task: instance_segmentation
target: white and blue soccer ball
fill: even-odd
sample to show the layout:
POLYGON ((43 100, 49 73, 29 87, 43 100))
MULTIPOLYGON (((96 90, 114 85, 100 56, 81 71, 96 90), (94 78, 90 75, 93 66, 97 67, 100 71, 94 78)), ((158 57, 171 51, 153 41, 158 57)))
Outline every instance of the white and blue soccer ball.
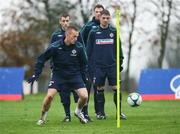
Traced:
POLYGON ((133 92, 135 93, 130 93, 127 98, 127 102, 130 106, 135 107, 140 106, 142 102, 142 98, 140 94, 133 92))

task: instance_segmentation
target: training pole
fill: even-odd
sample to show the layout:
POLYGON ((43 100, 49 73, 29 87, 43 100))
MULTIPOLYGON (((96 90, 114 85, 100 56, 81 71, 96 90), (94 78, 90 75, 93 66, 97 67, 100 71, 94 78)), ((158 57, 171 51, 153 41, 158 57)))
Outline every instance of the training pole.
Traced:
POLYGON ((118 5, 116 8, 116 32, 117 30, 116 39, 116 45, 117 45, 116 49, 117 47, 116 52, 117 50, 116 55, 117 53, 116 57, 117 57, 116 61, 117 65, 116 63, 117 67, 117 128, 120 128, 120 110, 121 112, 120 107, 120 8, 118 5))

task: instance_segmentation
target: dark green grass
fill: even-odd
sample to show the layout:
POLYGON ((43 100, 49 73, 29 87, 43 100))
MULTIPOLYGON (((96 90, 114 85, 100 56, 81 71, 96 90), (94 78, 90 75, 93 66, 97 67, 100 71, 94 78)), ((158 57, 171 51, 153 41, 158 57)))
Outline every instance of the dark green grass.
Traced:
POLYGON ((180 101, 144 101, 141 106, 134 108, 130 107, 126 102, 126 95, 124 95, 123 104, 123 111, 129 119, 125 121, 121 121, 121 127, 117 130, 116 124, 115 107, 112 101, 112 94, 107 92, 106 97, 106 112, 109 117, 105 120, 96 120, 93 107, 92 96, 90 103, 90 108, 89 112, 94 121, 94 122, 87 124, 83 125, 75 118, 73 114, 75 107, 74 101, 72 102, 71 109, 72 119, 72 123, 62 123, 64 116, 64 111, 61 104, 59 103, 59 99, 58 94, 55 98, 51 108, 48 115, 48 119, 47 123, 43 126, 37 126, 36 123, 37 119, 39 118, 42 101, 45 94, 42 94, 26 96, 23 101, 15 102, 0 101, 0 134, 39 134, 37 133, 46 134, 180 134, 180 101))

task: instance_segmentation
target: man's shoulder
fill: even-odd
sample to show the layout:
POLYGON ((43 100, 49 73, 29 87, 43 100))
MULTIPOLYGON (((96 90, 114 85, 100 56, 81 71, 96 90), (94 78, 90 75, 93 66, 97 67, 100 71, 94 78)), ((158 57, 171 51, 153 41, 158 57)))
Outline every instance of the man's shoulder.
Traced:
POLYGON ((97 27, 97 25, 94 21, 90 20, 92 21, 89 21, 83 26, 87 29, 93 29, 97 27))
POLYGON ((52 34, 52 36, 60 34, 63 34, 63 31, 59 28, 55 30, 52 34))
POLYGON ((111 25, 109 25, 109 29, 112 31, 116 31, 116 28, 111 25))
POLYGON ((97 27, 91 29, 91 32, 95 32, 93 33, 100 31, 100 27, 99 26, 95 26, 97 27))
POLYGON ((53 42, 51 45, 52 48, 57 48, 61 46, 62 46, 62 44, 60 40, 53 42))
POLYGON ((89 21, 85 24, 86 27, 90 27, 95 23, 92 21, 93 20, 89 21))
POLYGON ((81 42, 77 41, 75 44, 75 46, 79 49, 83 48, 83 44, 81 42))

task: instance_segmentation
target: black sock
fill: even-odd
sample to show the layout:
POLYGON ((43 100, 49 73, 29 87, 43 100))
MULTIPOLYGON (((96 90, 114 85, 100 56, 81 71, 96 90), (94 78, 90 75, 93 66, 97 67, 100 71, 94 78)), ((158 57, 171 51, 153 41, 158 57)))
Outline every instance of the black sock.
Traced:
POLYGON ((104 90, 97 90, 97 96, 96 94, 97 101, 98 113, 105 114, 104 110, 105 100, 104 94, 104 90))
POLYGON ((63 104, 63 105, 66 116, 69 116, 70 118, 70 103, 67 103, 63 104))
POLYGON ((82 110, 83 114, 84 115, 88 115, 88 105, 85 105, 82 110))
POLYGON ((95 86, 93 86, 94 90, 94 105, 95 113, 98 114, 98 110, 97 97, 97 87, 95 86))
MULTIPOLYGON (((114 97, 114 103, 117 109, 117 92, 118 91, 114 90, 114 94, 113 99, 114 97)), ((121 109, 122 98, 122 94, 120 92, 120 111, 122 108, 121 109)), ((121 111, 120 112, 121 114, 121 111)))
POLYGON ((73 89, 72 91, 74 99, 74 102, 77 103, 79 98, 79 97, 75 91, 73 89))
POLYGON ((113 100, 116 107, 117 109, 117 91, 115 89, 114 92, 113 100))

